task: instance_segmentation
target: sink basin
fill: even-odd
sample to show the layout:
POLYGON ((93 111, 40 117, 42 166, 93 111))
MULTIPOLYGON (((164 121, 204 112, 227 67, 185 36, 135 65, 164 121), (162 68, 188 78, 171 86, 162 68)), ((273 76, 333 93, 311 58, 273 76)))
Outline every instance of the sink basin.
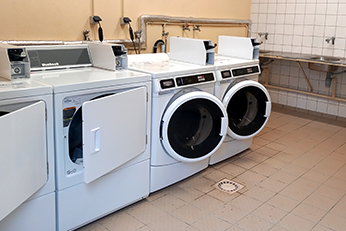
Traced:
POLYGON ((340 61, 340 59, 338 58, 326 56, 313 56, 309 58, 313 60, 326 61, 340 61))
POLYGON ((338 68, 338 66, 335 66, 326 64, 312 63, 311 62, 308 64, 308 68, 311 70, 323 72, 333 72, 337 70, 338 68))

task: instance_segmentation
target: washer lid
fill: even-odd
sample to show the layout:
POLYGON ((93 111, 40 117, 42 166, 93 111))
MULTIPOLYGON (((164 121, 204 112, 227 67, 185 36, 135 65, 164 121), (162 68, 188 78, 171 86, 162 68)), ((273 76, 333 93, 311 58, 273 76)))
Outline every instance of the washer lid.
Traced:
POLYGON ((46 139, 45 102, 39 101, 28 106, 6 114, 0 117, 0 130, 5 132, 0 132, 0 144, 1 148, 0 163, 0 183, 1 187, 0 208, 0 221, 24 202, 42 187, 47 181, 47 164, 46 139))
POLYGON ((141 154, 146 150, 146 115, 147 105, 146 96, 147 92, 145 87, 141 87, 132 89, 98 99, 85 102, 83 105, 82 115, 83 121, 82 127, 83 133, 83 151, 84 179, 85 183, 89 183, 99 178, 141 154))
POLYGON ((166 109, 161 122, 161 138, 162 144, 167 153, 178 161, 189 162, 196 162, 207 158, 215 152, 222 143, 227 133, 227 113, 221 101, 211 94, 201 91, 192 91, 184 94, 174 100, 166 109))
POLYGON ((228 129, 227 133, 234 139, 245 139, 253 137, 261 131, 267 122, 269 118, 271 110, 271 102, 269 94, 265 87, 259 83, 251 80, 244 80, 233 82, 228 89, 222 101, 227 110, 228 116, 228 129))

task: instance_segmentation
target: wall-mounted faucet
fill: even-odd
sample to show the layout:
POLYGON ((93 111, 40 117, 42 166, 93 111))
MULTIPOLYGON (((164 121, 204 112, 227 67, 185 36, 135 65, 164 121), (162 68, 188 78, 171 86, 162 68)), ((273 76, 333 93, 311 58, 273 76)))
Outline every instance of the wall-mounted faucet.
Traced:
POLYGON ((324 40, 329 44, 331 40, 333 46, 335 43, 335 37, 333 36, 331 37, 329 37, 324 40))
POLYGON ((196 25, 196 27, 194 24, 193 29, 193 31, 197 31, 196 30, 200 32, 201 32, 200 25, 196 25))
POLYGON ((258 34, 261 38, 263 35, 266 40, 268 39, 268 37, 269 33, 267 32, 259 32, 258 34))
POLYGON ((191 29, 188 27, 191 25, 185 24, 182 26, 182 30, 185 31, 186 30, 190 31, 191 29))

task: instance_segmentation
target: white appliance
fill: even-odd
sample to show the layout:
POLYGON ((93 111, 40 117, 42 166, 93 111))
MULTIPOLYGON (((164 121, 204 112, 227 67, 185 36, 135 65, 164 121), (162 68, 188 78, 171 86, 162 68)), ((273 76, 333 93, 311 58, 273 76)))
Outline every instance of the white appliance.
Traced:
POLYGON ((222 145, 210 158, 209 162, 211 165, 219 162, 237 154, 245 150, 251 146, 253 137, 261 131, 267 122, 271 112, 271 102, 269 94, 265 87, 258 82, 258 76, 260 72, 259 61, 227 57, 215 55, 215 71, 216 75, 215 92, 215 96, 219 98, 222 102, 227 111, 228 117, 228 126, 227 135, 222 145))
POLYGON ((29 79, 18 79, 20 80, 4 81, 0 82, 0 157, 0 229, 6 231, 33 230, 40 231, 55 230, 56 225, 55 220, 56 211, 55 206, 55 174, 54 153, 53 112, 52 89, 50 86, 39 83, 29 79))
POLYGON ((227 124, 228 118, 224 107, 220 100, 213 95, 215 79, 213 66, 201 66, 181 63, 170 60, 167 54, 154 54, 129 55, 129 68, 152 74, 152 120, 151 143, 152 150, 151 155, 151 172, 150 191, 153 192, 175 183, 204 169, 208 166, 209 158, 219 147, 222 143, 227 132, 227 124))
POLYGON ((53 86, 55 125, 56 166, 57 184, 57 230, 63 231, 77 228, 141 199, 147 197, 149 193, 150 145, 147 141, 150 136, 151 101, 151 77, 147 74, 126 70, 109 71, 91 67, 87 44, 75 45, 31 47, 27 48, 30 60, 37 61, 35 71, 31 77, 36 80, 53 86), (67 69, 39 71, 48 67, 56 69, 62 65, 68 67, 67 69), (41 65, 46 62, 46 66, 41 65))

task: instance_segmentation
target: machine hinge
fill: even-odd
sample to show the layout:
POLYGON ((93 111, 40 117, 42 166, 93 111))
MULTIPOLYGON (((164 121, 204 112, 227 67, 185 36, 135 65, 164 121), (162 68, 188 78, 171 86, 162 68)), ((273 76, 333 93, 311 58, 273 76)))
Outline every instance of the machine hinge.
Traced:
POLYGON ((45 107, 45 119, 47 122, 47 109, 45 107))
POLYGON ((47 175, 49 175, 49 163, 47 161, 47 175))
POLYGON ((146 144, 148 144, 148 135, 146 135, 146 144))
POLYGON ((148 97, 149 97, 147 92, 146 95, 146 100, 148 103, 148 97))

